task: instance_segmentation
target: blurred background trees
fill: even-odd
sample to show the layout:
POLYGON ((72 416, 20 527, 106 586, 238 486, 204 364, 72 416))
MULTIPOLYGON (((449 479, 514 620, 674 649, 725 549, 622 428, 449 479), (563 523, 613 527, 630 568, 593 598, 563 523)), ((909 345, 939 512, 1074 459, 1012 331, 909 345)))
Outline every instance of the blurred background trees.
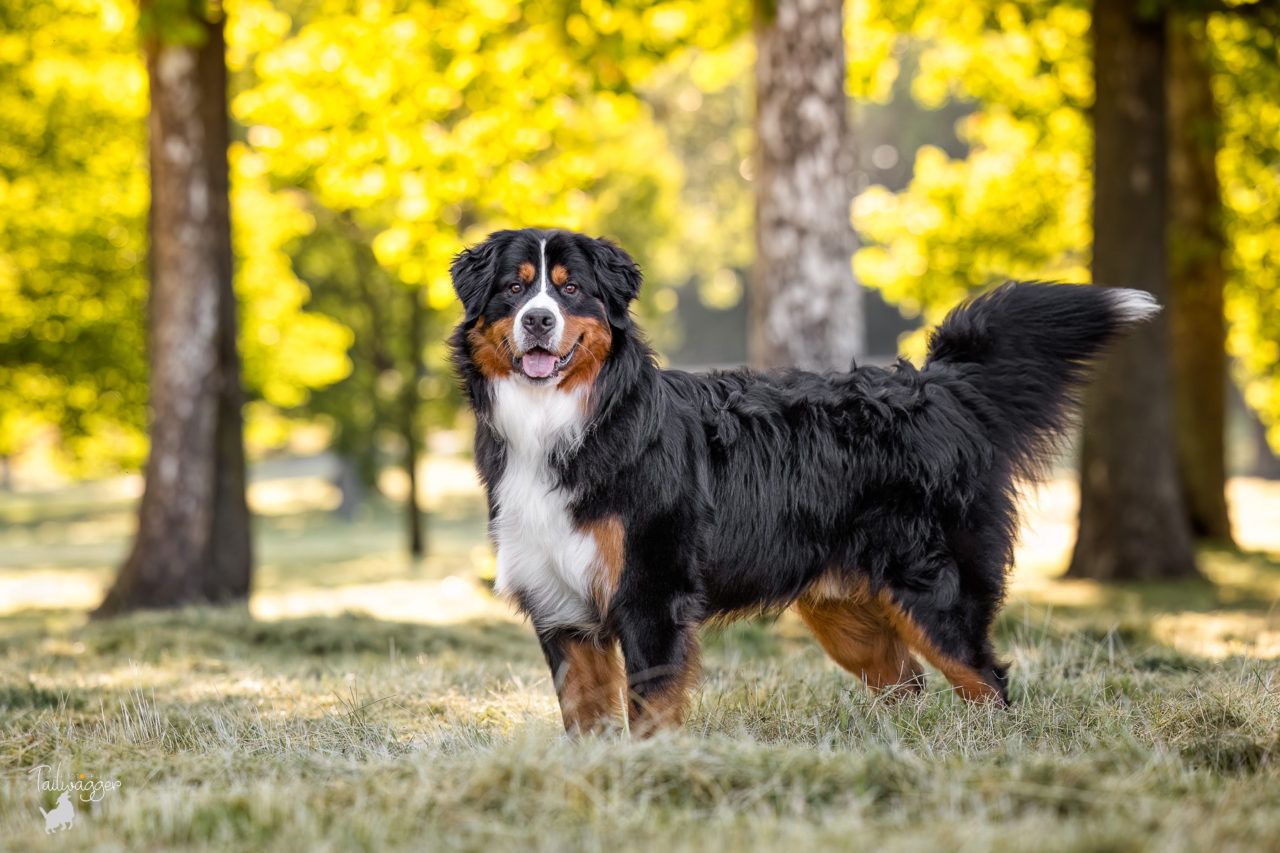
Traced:
MULTIPOLYGON (((227 0, 200 8, 225 26, 233 262, 248 451, 253 458, 289 450, 298 436, 319 434, 334 454, 348 514, 398 466, 418 496, 426 435, 458 426, 459 410, 442 340, 457 316, 445 271, 452 254, 496 227, 552 224, 612 236, 638 256, 648 278, 638 310, 662 352, 695 368, 746 359, 750 281, 766 272, 753 245, 794 224, 761 218, 768 231, 750 239, 753 208, 770 204, 762 176, 800 163, 804 144, 765 156, 752 117, 791 116, 798 88, 760 86, 753 62, 771 62, 778 13, 809 15, 822 3, 606 2, 227 0)), ((1097 163, 1090 111, 1101 100, 1089 45, 1093 6, 1080 0, 997 2, 851 0, 843 6, 848 135, 823 162, 848 188, 861 247, 852 255, 859 290, 842 273, 831 298, 865 302, 866 327, 839 333, 849 346, 883 356, 922 352, 921 324, 935 321, 960 298, 1009 277, 1103 279, 1091 218, 1097 163)), ((0 463, 47 456, 75 477, 138 468, 146 454, 147 74, 140 49, 150 24, 132 0, 12 0, 0 12, 0 431, 0 463)), ((1277 445, 1280 441, 1280 116, 1275 3, 1180 6, 1160 18, 1170 62, 1161 66, 1170 122, 1159 148, 1168 154, 1169 371, 1172 403, 1155 407, 1170 421, 1182 511, 1194 536, 1226 542, 1223 451, 1249 465, 1250 429, 1223 433, 1230 383, 1277 445)), ((408 501, 406 543, 426 548, 419 510, 408 501)), ((1139 212, 1114 210, 1120 254, 1139 212)), ((753 321, 762 330, 770 301, 759 283, 753 321)), ((829 238, 852 254, 856 246, 841 219, 829 238)), ((790 66, 832 59, 835 49, 792 56, 790 66)), ((1157 252, 1151 223, 1138 251, 1157 252)))

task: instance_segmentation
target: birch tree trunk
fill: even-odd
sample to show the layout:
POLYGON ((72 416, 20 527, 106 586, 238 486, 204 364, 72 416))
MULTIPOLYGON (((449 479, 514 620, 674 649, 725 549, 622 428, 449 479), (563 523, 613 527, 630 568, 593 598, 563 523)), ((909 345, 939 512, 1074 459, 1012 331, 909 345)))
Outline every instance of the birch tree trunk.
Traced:
POLYGON ((151 207, 150 215, 151 441, 137 534, 131 551, 95 616, 107 616, 137 608, 172 607, 195 602, 244 600, 248 594, 251 564, 236 331, 236 313, 232 286, 228 188, 225 48, 222 21, 208 22, 190 9, 207 33, 199 47, 148 39, 147 64, 151 93, 150 123, 151 207))
POLYGON ((790 366, 813 370, 848 369, 852 357, 863 355, 865 337, 861 293, 852 274, 852 255, 857 245, 850 219, 854 159, 845 86, 846 71, 842 0, 756 0, 756 214, 752 301, 752 358, 761 367, 790 366))
POLYGON ((1214 161, 1218 148, 1218 120, 1211 87, 1203 14, 1169 13, 1167 73, 1170 195, 1169 218, 1171 292, 1167 308, 1172 339, 1175 436, 1179 471, 1193 536, 1227 546, 1233 542, 1226 498, 1225 437, 1228 374, 1224 301, 1226 243, 1222 228, 1222 202, 1214 161))
MULTIPOLYGON (((1081 479, 1080 525, 1069 575, 1106 580, 1170 578, 1198 574, 1177 471, 1173 429, 1168 325, 1163 316, 1125 336, 1106 360, 1086 394, 1081 479)), ((1092 34, 1096 73, 1095 134, 1095 181, 1093 279, 1097 285, 1142 288, 1152 293, 1162 305, 1169 305, 1166 238, 1166 118, 1164 80, 1165 34, 1161 18, 1144 19, 1139 10, 1144 0, 1095 0, 1092 34)))

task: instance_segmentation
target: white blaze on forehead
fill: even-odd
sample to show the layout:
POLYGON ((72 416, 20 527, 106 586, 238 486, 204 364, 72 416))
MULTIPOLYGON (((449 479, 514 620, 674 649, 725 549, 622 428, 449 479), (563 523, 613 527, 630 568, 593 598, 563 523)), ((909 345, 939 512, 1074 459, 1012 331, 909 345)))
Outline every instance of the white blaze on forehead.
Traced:
POLYGON ((559 304, 550 294, 549 275, 546 257, 546 238, 540 240, 540 259, 538 277, 538 292, 521 307, 514 319, 515 336, 517 347, 522 353, 535 345, 525 330, 522 322, 525 315, 530 309, 542 308, 549 309, 556 321, 547 345, 555 352, 559 352, 565 325, 565 319, 559 304))
POLYGON ((547 289, 548 279, 546 266, 546 239, 541 239, 540 244, 539 288, 540 294, 545 294, 547 289))

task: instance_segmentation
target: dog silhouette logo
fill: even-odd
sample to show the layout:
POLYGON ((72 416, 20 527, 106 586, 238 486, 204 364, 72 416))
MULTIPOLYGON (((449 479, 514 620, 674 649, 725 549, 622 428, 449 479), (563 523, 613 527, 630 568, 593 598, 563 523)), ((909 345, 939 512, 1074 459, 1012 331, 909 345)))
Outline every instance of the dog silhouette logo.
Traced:
POLYGON ((68 829, 73 825, 75 817, 75 810, 71 800, 71 794, 70 790, 64 790, 58 798, 56 806, 50 810, 39 808, 45 819, 45 830, 46 834, 68 829))
POLYGON ((61 767, 55 770, 45 763, 29 769, 29 775, 34 778, 42 799, 57 794, 56 806, 49 810, 36 806, 44 817, 46 835, 72 828, 76 817, 74 802, 75 796, 92 811, 109 793, 121 789, 121 780, 96 778, 90 773, 81 773, 65 776, 61 767))

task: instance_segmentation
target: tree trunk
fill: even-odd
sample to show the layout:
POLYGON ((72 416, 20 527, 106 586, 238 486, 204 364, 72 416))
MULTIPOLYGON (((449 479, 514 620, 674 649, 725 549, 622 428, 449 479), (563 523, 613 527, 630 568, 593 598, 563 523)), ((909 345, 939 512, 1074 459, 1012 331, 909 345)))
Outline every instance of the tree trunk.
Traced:
POLYGON ((365 484, 360 474, 359 463, 348 454, 339 452, 336 456, 337 471, 333 482, 340 491, 340 504, 336 511, 341 519, 347 522, 354 521, 365 499, 366 489, 365 484))
POLYGON ((251 559, 240 408, 241 398, 235 336, 235 305, 232 291, 227 162, 226 77, 222 21, 206 22, 193 12, 207 32, 200 47, 147 40, 147 66, 151 89, 150 136, 151 191, 150 234, 151 409, 150 450, 137 534, 131 551, 95 616, 107 616, 138 608, 178 606, 195 602, 242 600, 248 595, 251 559))
POLYGON ((845 83, 846 72, 842 0, 756 0, 756 257, 753 270, 752 321, 753 359, 758 366, 791 366, 814 370, 847 369, 852 359, 863 354, 865 337, 861 293, 852 274, 852 255, 857 245, 850 219, 854 162, 845 83))
POLYGON ((1170 286, 1168 314, 1172 344, 1174 427, 1179 472, 1193 537, 1220 544, 1233 543, 1226 499, 1225 440, 1227 386, 1226 331, 1224 310, 1225 254, 1220 189, 1215 168, 1218 147, 1217 116, 1211 86, 1203 15, 1168 14, 1167 93, 1168 97, 1170 286))
POLYGON ((1242 402, 1246 414, 1253 452, 1249 472, 1251 476, 1272 480, 1280 480, 1280 458, 1273 450, 1268 438, 1268 429, 1256 412, 1246 404, 1242 402))
POLYGON ((410 303, 408 317, 409 324, 407 374, 402 391, 402 432, 405 443, 405 465, 409 488, 406 504, 408 528, 409 550, 412 557, 420 559, 426 552, 426 542, 422 514, 418 500, 417 466, 420 456, 420 445, 418 409, 420 405, 419 388, 422 360, 422 335, 423 313, 420 293, 415 289, 408 290, 410 303))
POLYGON ((250 516, 247 501, 247 478, 242 412, 244 401, 237 341, 237 302, 233 287, 233 258, 230 223, 230 191, 227 152, 231 141, 227 103, 228 88, 224 26, 221 21, 210 29, 209 38, 201 53, 202 110, 206 134, 212 205, 217 212, 215 259, 218 264, 220 301, 219 310, 219 381, 217 454, 211 558, 212 564, 206 579, 206 598, 213 602, 246 600, 251 585, 252 559, 250 516))
MULTIPOLYGON (((1170 578, 1198 575, 1178 477, 1174 447, 1168 324, 1161 317, 1125 337, 1115 348, 1086 393, 1081 474, 1080 526, 1069 575, 1106 580, 1170 578)), ((1143 288, 1167 305, 1165 108, 1164 75, 1165 36, 1162 20, 1143 20, 1138 10, 1143 0, 1096 0, 1092 32, 1096 72, 1095 135, 1095 177, 1093 279, 1098 285, 1143 288)))

